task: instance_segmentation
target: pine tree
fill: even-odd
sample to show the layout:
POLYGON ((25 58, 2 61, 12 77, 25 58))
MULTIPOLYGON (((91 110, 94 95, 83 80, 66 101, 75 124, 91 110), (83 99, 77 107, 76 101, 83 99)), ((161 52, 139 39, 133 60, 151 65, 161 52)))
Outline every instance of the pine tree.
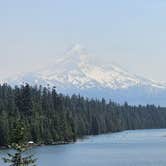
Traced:
POLYGON ((11 145, 8 146, 14 150, 15 150, 15 154, 11 153, 8 154, 8 158, 3 158, 4 162, 6 163, 10 163, 10 166, 31 166, 29 165, 35 166, 36 159, 33 159, 33 155, 29 155, 27 156, 26 157, 25 152, 27 152, 29 148, 26 138, 26 130, 23 123, 20 121, 18 122, 17 122, 14 129, 12 130, 11 135, 11 145))

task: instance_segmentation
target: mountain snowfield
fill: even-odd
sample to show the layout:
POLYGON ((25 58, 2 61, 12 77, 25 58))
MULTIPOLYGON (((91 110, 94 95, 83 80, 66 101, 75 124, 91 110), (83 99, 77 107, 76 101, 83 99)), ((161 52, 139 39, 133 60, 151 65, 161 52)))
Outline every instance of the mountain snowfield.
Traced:
POLYGON ((26 73, 4 80, 8 83, 14 85, 19 85, 25 82, 34 85, 34 84, 43 85, 56 86, 58 91, 62 93, 70 95, 74 93, 84 95, 82 96, 97 98, 103 98, 110 99, 117 102, 122 103, 126 101, 131 104, 152 104, 166 106, 166 85, 158 83, 157 82, 142 78, 125 71, 119 67, 115 65, 111 64, 106 66, 102 65, 96 65, 89 60, 90 55, 86 51, 86 50, 79 45, 76 45, 68 51, 65 56, 57 60, 53 65, 37 71, 29 73, 26 73))

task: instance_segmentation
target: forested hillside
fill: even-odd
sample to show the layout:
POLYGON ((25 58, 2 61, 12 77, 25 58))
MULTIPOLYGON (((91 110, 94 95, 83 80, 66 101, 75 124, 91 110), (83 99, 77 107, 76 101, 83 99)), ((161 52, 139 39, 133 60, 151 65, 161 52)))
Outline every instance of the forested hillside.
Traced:
POLYGON ((75 141, 76 138, 86 135, 90 135, 111 132, 119 131, 129 129, 159 128, 166 128, 166 108, 156 107, 154 105, 140 106, 130 106, 126 103, 122 105, 117 104, 111 101, 107 102, 103 99, 101 100, 84 98, 80 96, 74 95, 70 97, 57 93, 55 88, 50 89, 49 87, 33 87, 28 85, 28 84, 13 88, 6 84, 0 86, 0 145, 8 145, 11 141, 11 131, 17 121, 21 119, 26 126, 29 140, 32 140, 36 143, 42 143, 49 144, 57 142, 64 142, 75 141))

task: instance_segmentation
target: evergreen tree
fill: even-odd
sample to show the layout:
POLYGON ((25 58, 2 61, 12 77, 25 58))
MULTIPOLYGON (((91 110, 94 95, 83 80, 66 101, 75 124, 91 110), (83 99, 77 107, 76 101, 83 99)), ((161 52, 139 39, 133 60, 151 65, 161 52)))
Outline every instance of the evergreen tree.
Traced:
POLYGON ((26 156, 24 153, 28 151, 29 147, 29 146, 26 141, 26 130, 23 124, 19 121, 16 125, 14 129, 12 130, 11 137, 11 145, 8 146, 16 151, 14 152, 16 153, 8 153, 8 158, 3 158, 4 162, 10 164, 10 166, 27 166, 31 165, 35 166, 36 159, 33 159, 33 155, 26 156))

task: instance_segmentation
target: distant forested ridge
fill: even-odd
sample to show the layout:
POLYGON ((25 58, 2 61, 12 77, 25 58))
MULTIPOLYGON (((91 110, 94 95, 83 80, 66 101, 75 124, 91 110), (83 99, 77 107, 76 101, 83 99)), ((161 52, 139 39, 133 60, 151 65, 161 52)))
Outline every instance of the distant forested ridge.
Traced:
POLYGON ((79 137, 86 135, 93 135, 103 133, 120 131, 130 129, 159 128, 166 128, 166 108, 158 107, 153 105, 141 106, 129 106, 126 102, 123 106, 111 101, 107 102, 103 99, 102 100, 92 99, 85 98, 78 95, 68 96, 63 95, 57 93, 55 88, 44 87, 38 86, 31 86, 27 84, 17 87, 13 88, 6 84, 2 84, 4 85, 0 85, 0 146, 8 145, 11 141, 11 131, 14 127, 15 123, 20 119, 23 122, 27 129, 28 139, 38 143, 50 144, 58 142, 64 142, 75 141, 79 137))

